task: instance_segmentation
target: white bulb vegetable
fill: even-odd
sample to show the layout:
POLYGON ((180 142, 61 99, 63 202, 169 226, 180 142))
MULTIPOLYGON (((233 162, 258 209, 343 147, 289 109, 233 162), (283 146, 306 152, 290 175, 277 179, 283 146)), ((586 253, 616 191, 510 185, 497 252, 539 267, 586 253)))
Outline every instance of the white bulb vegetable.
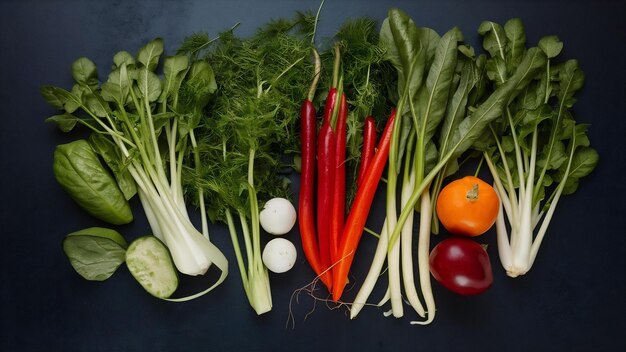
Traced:
POLYGON ((282 238, 275 238, 267 243, 263 251, 262 256, 263 262, 268 269, 269 270, 275 273, 283 273, 291 269, 295 263, 297 256, 297 252, 293 243, 286 239, 282 238))
POLYGON ((264 207, 260 213, 260 223, 263 229, 267 232, 274 235, 283 235, 287 233, 292 229, 296 222, 296 211, 292 203, 288 200, 284 198, 277 198, 279 197, 271 199, 265 203, 264 207))

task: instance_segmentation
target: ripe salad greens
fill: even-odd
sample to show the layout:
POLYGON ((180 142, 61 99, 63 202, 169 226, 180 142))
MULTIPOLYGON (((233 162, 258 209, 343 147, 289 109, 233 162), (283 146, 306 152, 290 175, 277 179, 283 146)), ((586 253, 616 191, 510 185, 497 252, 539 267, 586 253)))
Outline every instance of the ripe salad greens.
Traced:
MULTIPOLYGON (((90 148, 102 158, 114 174, 118 185, 127 199, 137 193, 154 234, 167 245, 177 269, 186 275, 203 275, 213 263, 222 273, 214 284, 202 292, 175 300, 189 300, 210 291, 224 280, 228 273, 227 260, 220 250, 209 240, 205 221, 201 234, 190 221, 186 208, 182 183, 183 159, 188 155, 188 145, 195 146, 194 129, 200 120, 202 112, 216 88, 214 74, 208 63, 182 55, 168 56, 162 61, 163 77, 155 73, 164 49, 162 39, 154 39, 140 49, 135 57, 123 50, 113 57, 113 67, 105 83, 99 81, 95 64, 84 56, 72 63, 72 75, 76 83, 70 91, 57 87, 41 86, 41 93, 48 102, 64 113, 48 119, 57 123, 66 133, 79 124, 92 131, 88 146, 83 142, 83 149, 90 148)), ((86 180, 102 178, 102 168, 87 166, 75 169, 81 173, 72 177, 86 180)), ((56 158, 55 173, 67 175, 68 168, 58 166, 66 159, 56 158)), ((73 165, 79 165, 81 154, 64 153, 73 165)), ((78 185, 75 192, 86 192, 85 198, 97 190, 78 185)))
MULTIPOLYGON (((496 223, 498 246, 501 263, 510 277, 522 276, 532 267, 553 215, 560 196, 574 193, 578 187, 579 179, 589 174, 595 167, 598 161, 598 153, 589 146, 590 142, 586 134, 589 125, 576 123, 570 110, 575 101, 574 95, 583 86, 584 76, 575 59, 555 64, 554 59, 561 52, 563 45, 555 35, 541 38, 538 46, 547 58, 541 74, 534 77, 532 82, 515 99, 508 102, 501 116, 491 124, 485 136, 476 144, 476 148, 482 151, 490 170, 504 210, 499 212, 496 223), (509 231, 505 222, 505 215, 508 220, 509 231)), ((483 22, 478 30, 483 36, 483 45, 490 55, 486 65, 488 78, 494 86, 507 85, 512 76, 512 69, 530 49, 525 48, 525 36, 523 24, 519 19, 512 19, 503 26, 492 22, 483 22)))

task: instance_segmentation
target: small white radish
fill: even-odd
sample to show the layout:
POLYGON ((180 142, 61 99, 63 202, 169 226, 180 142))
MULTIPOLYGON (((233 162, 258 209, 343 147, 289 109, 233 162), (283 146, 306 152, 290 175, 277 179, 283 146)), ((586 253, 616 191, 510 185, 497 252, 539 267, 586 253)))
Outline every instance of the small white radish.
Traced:
POLYGON ((260 213, 260 223, 263 229, 267 232, 274 235, 283 235, 287 233, 292 229, 296 222, 296 210, 290 201, 284 198, 274 198, 267 201, 260 213))
POLYGON ((291 269, 295 263, 297 256, 296 248, 290 241, 283 238, 275 238, 267 243, 263 251, 262 256, 263 262, 268 269, 269 270, 275 273, 283 273, 291 269))

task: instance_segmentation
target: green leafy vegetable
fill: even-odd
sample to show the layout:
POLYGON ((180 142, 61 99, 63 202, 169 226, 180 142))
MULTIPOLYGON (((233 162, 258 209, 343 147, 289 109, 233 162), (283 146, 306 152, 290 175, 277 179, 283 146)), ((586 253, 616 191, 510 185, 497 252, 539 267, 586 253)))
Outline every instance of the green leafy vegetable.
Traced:
MULTIPOLYGON (((575 123, 570 110, 575 101, 574 94, 583 87, 584 76, 574 59, 555 66, 551 65, 552 60, 562 51, 563 43, 555 36, 544 37, 539 41, 538 48, 526 49, 522 44, 525 37, 520 20, 511 20, 504 26, 509 40, 502 42, 502 51, 509 53, 526 52, 526 56, 540 54, 545 58, 541 64, 543 75, 526 75, 528 85, 524 88, 514 88, 520 95, 507 99, 499 119, 492 122, 490 129, 492 135, 474 146, 482 151, 495 181, 502 205, 496 224, 500 259, 509 276, 514 277, 525 274, 531 268, 546 232, 557 203, 562 195, 572 193, 577 189, 580 178, 588 175, 598 163, 598 153, 589 146, 589 140, 586 135, 587 125, 575 123), (505 215, 509 222, 510 234, 505 223, 505 215)), ((503 61, 508 69, 497 75, 488 75, 493 83, 502 87, 512 86, 511 80, 515 78, 510 69, 518 57, 514 55, 496 56, 498 52, 491 50, 496 33, 483 31, 485 47, 492 55, 488 62, 503 61)), ((499 28, 496 23, 491 28, 499 28)))
POLYGON ((54 155, 53 169, 56 179, 66 192, 84 209, 93 216, 112 224, 125 224, 131 222, 133 218, 129 204, 115 181, 101 163, 97 155, 86 140, 78 140, 67 144, 59 145, 56 149, 54 155))
POLYGON ((67 235, 63 242, 63 249, 72 266, 83 278, 93 281, 103 281, 109 278, 125 260, 127 244, 124 238, 117 231, 110 229, 97 227, 93 227, 71 233, 67 235))
POLYGON ((475 59, 472 48, 459 44, 463 37, 456 27, 440 38, 431 30, 419 28, 400 10, 392 9, 382 26, 380 38, 390 60, 398 71, 399 97, 397 109, 403 118, 396 120, 390 151, 387 184, 387 216, 370 272, 352 308, 351 317, 356 316, 372 289, 386 256, 390 280, 389 294, 380 304, 390 298, 394 317, 403 316, 400 288, 400 270, 397 263, 402 255, 402 275, 407 298, 418 315, 427 318, 415 324, 429 324, 434 318, 435 304, 430 283, 428 258, 433 208, 430 195, 431 184, 436 196, 442 179, 457 167, 459 157, 477 143, 481 142, 489 125, 504 113, 505 106, 526 90, 533 80, 545 67, 546 55, 537 48, 522 50, 520 44, 525 41, 519 22, 514 21, 504 28, 492 22, 484 22, 478 30, 484 34, 484 46, 493 56, 487 61, 482 55, 475 59), (418 201, 420 216, 418 243, 418 270, 422 295, 426 308, 421 303, 413 282, 412 237, 413 217, 418 201), (501 79, 489 93, 483 81, 484 74, 493 79, 501 79), (404 168, 400 202, 396 198, 398 173, 404 168), (507 57, 513 58, 508 72, 505 61, 507 57), (401 205, 401 213, 397 214, 397 204, 401 205))
MULTIPOLYGON (((277 20, 260 29, 251 38, 239 38, 230 31, 221 34, 212 47, 206 50, 206 59, 212 68, 218 85, 215 95, 210 98, 210 112, 199 119, 196 139, 198 154, 196 164, 186 169, 189 189, 201 189, 209 207, 207 211, 212 220, 221 221, 228 225, 244 289, 251 306, 260 315, 272 309, 269 275, 262 261, 259 216, 259 200, 288 196, 288 186, 276 171, 284 167, 280 157, 297 149, 297 137, 295 125, 302 97, 306 95, 312 67, 306 60, 311 50, 310 42, 304 34, 299 32, 301 17, 292 21, 277 20)), ((197 37, 191 37, 181 47, 196 54, 197 37)))
MULTIPOLYGON (((93 178, 78 177, 81 183, 74 183, 77 177, 67 172, 77 164, 71 161, 67 147, 61 147, 55 173, 62 184, 68 184, 69 189, 87 199, 98 199, 98 205, 113 209, 124 208, 119 205, 137 193, 142 204, 153 233, 166 244, 179 271, 189 275, 203 275, 213 263, 222 272, 217 282, 203 292, 174 300, 181 301, 197 297, 211 290, 224 280, 228 271, 226 258, 209 239, 204 216, 202 233, 195 228, 188 216, 182 184, 183 159, 191 152, 197 154, 193 130, 197 127, 202 112, 216 88, 215 80, 211 67, 204 61, 182 55, 164 58, 162 75, 157 70, 164 52, 163 41, 157 38, 143 46, 135 57, 124 51, 117 53, 113 59, 113 66, 105 83, 99 82, 95 65, 87 58, 80 58, 72 64, 72 76, 76 82, 70 91, 57 87, 41 86, 42 96, 54 107, 63 111, 62 117, 51 118, 64 130, 71 129, 73 123, 85 126, 93 132, 90 138, 91 147, 84 141, 79 143, 81 154, 88 154, 87 161, 75 168, 93 178), (94 167, 98 152, 115 176, 115 180, 105 172, 102 166, 94 167), (107 202, 99 202, 103 196, 110 198, 107 202), (98 180, 100 184, 90 188, 98 180)), ((196 195, 203 199, 201 188, 196 195)), ((99 208, 95 208, 97 214, 103 211, 99 208)))

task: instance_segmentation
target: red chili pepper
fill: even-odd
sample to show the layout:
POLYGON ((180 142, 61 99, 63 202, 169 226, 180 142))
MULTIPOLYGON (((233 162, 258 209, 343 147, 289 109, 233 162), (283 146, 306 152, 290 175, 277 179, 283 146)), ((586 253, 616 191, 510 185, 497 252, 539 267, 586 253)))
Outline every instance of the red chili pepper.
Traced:
POLYGON ((338 254, 338 260, 333 268, 333 287, 332 296, 333 300, 338 301, 341 297, 347 281, 348 274, 370 210, 372 202, 389 155, 389 150, 395 117, 395 109, 391 113, 378 145, 378 150, 375 154, 364 176, 362 185, 357 192, 344 227, 338 254))
POLYGON ((376 125, 374 120, 371 116, 367 116, 364 122, 363 137, 363 143, 360 164, 358 170, 357 182, 357 186, 361 186, 365 172, 371 161, 374 155, 375 151, 377 135, 376 134, 376 125))
POLYGON ((338 247, 343 230, 345 217, 345 179, 346 170, 345 167, 346 143, 347 136, 346 133, 348 112, 347 107, 346 96, 342 92, 335 128, 335 164, 334 185, 332 195, 332 206, 330 226, 330 252, 331 266, 337 259, 338 247))
POLYGON ((319 255, 319 247, 317 241, 315 226, 314 207, 314 197, 317 135, 316 114, 313 103, 309 100, 305 100, 302 105, 300 115, 300 121, 301 129, 300 133, 301 147, 301 173, 299 197, 299 227, 303 251, 307 260, 314 271, 330 291, 332 283, 332 279, 329 272, 322 265, 319 255))
POLYGON ((337 89, 333 87, 329 89, 327 98, 326 100, 322 124, 331 123, 333 112, 336 103, 337 95, 337 89))
POLYGON ((318 140, 318 156, 317 160, 318 164, 317 203, 317 227, 320 258, 322 266, 325 270, 329 268, 331 264, 330 251, 330 224, 332 212, 332 208, 335 167, 335 143, 336 141, 335 134, 330 124, 324 123, 319 131, 318 140))

